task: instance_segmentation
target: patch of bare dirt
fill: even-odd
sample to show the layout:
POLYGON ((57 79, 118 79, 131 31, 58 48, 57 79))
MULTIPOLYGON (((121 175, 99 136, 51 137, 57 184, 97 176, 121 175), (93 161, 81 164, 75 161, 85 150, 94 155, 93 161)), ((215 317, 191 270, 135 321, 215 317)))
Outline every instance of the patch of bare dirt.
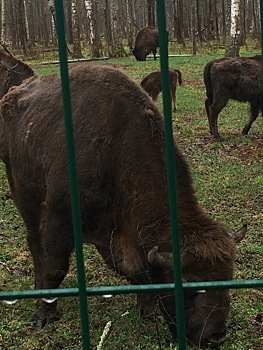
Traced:
POLYGON ((263 140, 260 140, 254 139, 252 144, 248 145, 250 144, 235 145, 237 144, 231 145, 225 145, 221 148, 226 154, 233 155, 245 162, 247 162, 251 163, 252 161, 263 162, 263 140))
POLYGON ((202 79, 193 79, 191 80, 184 80, 183 83, 184 86, 203 86, 204 84, 202 79))

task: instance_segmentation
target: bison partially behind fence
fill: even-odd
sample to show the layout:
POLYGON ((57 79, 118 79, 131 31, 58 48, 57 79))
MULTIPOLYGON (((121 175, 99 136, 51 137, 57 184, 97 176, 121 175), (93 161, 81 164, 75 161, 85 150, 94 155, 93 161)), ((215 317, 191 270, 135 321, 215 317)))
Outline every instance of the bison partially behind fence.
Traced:
POLYGON ((23 80, 30 77, 34 75, 33 71, 28 65, 11 55, 0 51, 0 99, 7 92, 10 87, 21 84, 23 80))
MULTIPOLYGON (((80 64, 71 69, 69 73, 73 111, 73 120, 76 143, 76 155, 82 218, 83 241, 95 245, 107 264, 133 284, 167 283, 173 280, 169 209, 165 153, 163 118, 147 94, 135 83, 125 75, 112 67, 80 64)), ((14 87, 2 98, 0 106, 0 158, 4 161, 13 199, 24 220, 28 234, 28 243, 34 260, 36 289, 58 288, 66 275, 69 267, 69 259, 74 247, 72 227, 71 210, 60 76, 53 75, 44 77, 34 76, 18 87, 14 87)), ((182 269, 184 281, 219 281, 232 279, 235 242, 222 225, 207 215, 198 203, 189 168, 182 154, 175 144, 174 150, 177 169, 177 179, 179 206, 178 210, 181 239, 182 269)), ((225 322, 228 316, 230 301, 228 291, 220 289, 199 293, 195 291, 184 293, 187 337, 190 343, 200 346, 210 344, 217 346, 224 341, 226 334, 225 322)), ((151 294, 152 299, 162 311, 173 334, 176 327, 174 293, 151 294)), ((35 316, 39 326, 58 319, 57 302, 48 303, 41 299, 37 304, 35 316)), ((149 305, 141 303, 142 310, 149 305)))
POLYGON ((243 135, 247 135, 253 122, 257 119, 259 113, 263 108, 262 81, 262 60, 260 54, 252 57, 248 57, 222 58, 213 60, 207 63, 204 69, 204 81, 207 97, 205 101, 205 105, 209 124, 210 131, 215 141, 221 139, 218 129, 217 120, 218 122, 218 115, 230 99, 242 102, 250 102, 250 117, 242 132, 243 135))
MULTIPOLYGON (((158 96, 161 91, 162 91, 161 72, 153 72, 144 77, 140 84, 144 89, 152 98, 155 101, 157 101, 158 96)), ((173 100, 174 111, 176 111, 176 92, 177 84, 182 85, 182 75, 181 71, 177 69, 169 70, 170 87, 172 102, 173 100)))
MULTIPOLYGON (((145 61, 147 56, 150 52, 152 52, 154 56, 154 60, 156 60, 157 47, 159 47, 159 45, 158 28, 156 27, 150 26, 148 27, 142 28, 137 34, 135 41, 135 45, 132 51, 137 61, 145 61)), ((167 41, 168 39, 168 31, 167 33, 167 41)))

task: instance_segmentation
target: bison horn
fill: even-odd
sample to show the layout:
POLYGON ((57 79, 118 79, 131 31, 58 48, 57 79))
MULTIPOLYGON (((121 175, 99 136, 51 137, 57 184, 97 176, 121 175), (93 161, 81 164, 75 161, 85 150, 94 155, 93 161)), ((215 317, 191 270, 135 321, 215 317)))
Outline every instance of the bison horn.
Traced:
POLYGON ((247 224, 244 224, 241 229, 238 230, 230 234, 230 235, 234 240, 237 244, 238 243, 245 237, 247 230, 247 224))
POLYGON ((152 265, 158 267, 168 268, 172 268, 173 266, 173 260, 172 253, 166 252, 158 252, 158 246, 154 246, 148 253, 148 262, 152 265))

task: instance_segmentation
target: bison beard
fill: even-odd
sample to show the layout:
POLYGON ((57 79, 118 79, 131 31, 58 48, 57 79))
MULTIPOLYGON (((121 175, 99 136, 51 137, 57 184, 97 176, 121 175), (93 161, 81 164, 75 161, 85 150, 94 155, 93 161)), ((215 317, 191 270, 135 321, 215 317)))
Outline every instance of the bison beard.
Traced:
MULTIPOLYGON (((95 245, 107 264, 133 284, 173 282, 168 194, 166 172, 163 118, 144 90, 122 73, 112 67, 80 64, 70 70, 70 77, 77 166, 84 241, 95 245)), ((62 101, 61 96, 60 77, 52 75, 45 77, 34 76, 18 87, 11 88, 1 101, 0 132, 0 157, 5 163, 13 199, 27 227, 29 246, 34 260, 36 289, 58 288, 68 271, 70 255, 74 247, 72 226, 62 101)), ((227 233, 222 225, 213 220, 198 204, 188 166, 179 149, 175 146, 175 159, 177 167, 177 178, 183 278, 187 281, 231 280, 233 271, 234 241, 227 233)), ((229 291, 219 290, 205 293, 185 293, 185 303, 187 336, 190 343, 197 345, 219 344, 225 339, 225 323, 229 308, 229 291)), ((163 293, 153 297, 167 320, 171 331, 175 335, 174 295, 163 293)), ((49 304, 39 299, 35 316, 40 327, 58 318, 56 302, 49 304)), ((148 306, 140 303, 142 310, 148 306)))

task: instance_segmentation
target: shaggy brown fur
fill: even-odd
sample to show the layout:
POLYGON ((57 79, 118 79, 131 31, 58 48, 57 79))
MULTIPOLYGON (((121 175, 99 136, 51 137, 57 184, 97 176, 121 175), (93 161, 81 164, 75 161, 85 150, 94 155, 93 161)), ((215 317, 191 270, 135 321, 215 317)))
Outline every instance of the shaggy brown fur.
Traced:
MULTIPOLYGON (((141 81, 141 85, 147 93, 151 96, 154 101, 157 101, 157 98, 160 92, 162 92, 161 73, 162 72, 153 72, 148 75, 141 81)), ((169 71, 170 83, 171 97, 173 102, 174 110, 175 112, 176 110, 176 95, 177 81, 181 86, 182 84, 182 74, 179 69, 174 69, 169 71)))
POLYGON ((10 87, 21 84, 23 80, 30 77, 34 75, 33 70, 26 64, 12 56, 2 52, 0 52, 0 99, 7 92, 10 87))
MULTIPOLYGON (((173 282, 173 272, 171 268, 152 264, 147 256, 154 246, 158 246, 159 252, 167 254, 172 252, 167 181, 163 117, 144 90, 124 74, 109 66, 81 64, 71 68, 69 75, 71 87, 74 132, 82 219, 83 240, 95 245, 107 264, 133 284, 173 282)), ((20 86, 11 88, 0 102, 0 157, 5 163, 13 199, 25 222, 28 233, 28 242, 35 264, 35 288, 40 289, 58 288, 68 271, 70 255, 74 247, 72 227, 70 196, 60 76, 52 75, 45 77, 32 77, 20 86)), ((177 180, 183 278, 187 281, 201 281, 230 280, 233 274, 234 242, 222 225, 211 218, 198 204, 189 168, 176 144, 174 148, 177 170, 177 180)), ((212 290, 205 293, 187 292, 185 296, 186 326, 188 341, 196 345, 210 343, 216 345, 224 340, 226 320, 229 308, 228 290, 212 290)), ((166 317, 171 330, 175 335, 175 306, 173 293, 163 293, 154 297, 166 317)), ((39 299, 35 316, 40 326, 58 318, 57 303, 48 304, 39 299)))
POLYGON ((263 107, 262 84, 262 61, 261 56, 258 55, 253 57, 241 57, 216 59, 208 62, 204 69, 204 80, 207 98, 205 104, 207 114, 209 123, 210 131, 216 141, 221 139, 218 129, 217 122, 219 113, 224 107, 229 99, 250 103, 250 117, 242 132, 244 136, 248 133, 252 124, 257 118, 260 110, 262 111, 263 107))
MULTIPOLYGON (((154 60, 156 60, 157 47, 159 47, 158 28, 156 27, 151 26, 143 28, 137 33, 137 35, 135 41, 135 45, 133 50, 132 51, 137 61, 144 61, 146 60, 146 56, 151 52, 152 52, 154 56, 154 60)), ((167 33, 167 41, 168 39, 168 31, 167 33)))

